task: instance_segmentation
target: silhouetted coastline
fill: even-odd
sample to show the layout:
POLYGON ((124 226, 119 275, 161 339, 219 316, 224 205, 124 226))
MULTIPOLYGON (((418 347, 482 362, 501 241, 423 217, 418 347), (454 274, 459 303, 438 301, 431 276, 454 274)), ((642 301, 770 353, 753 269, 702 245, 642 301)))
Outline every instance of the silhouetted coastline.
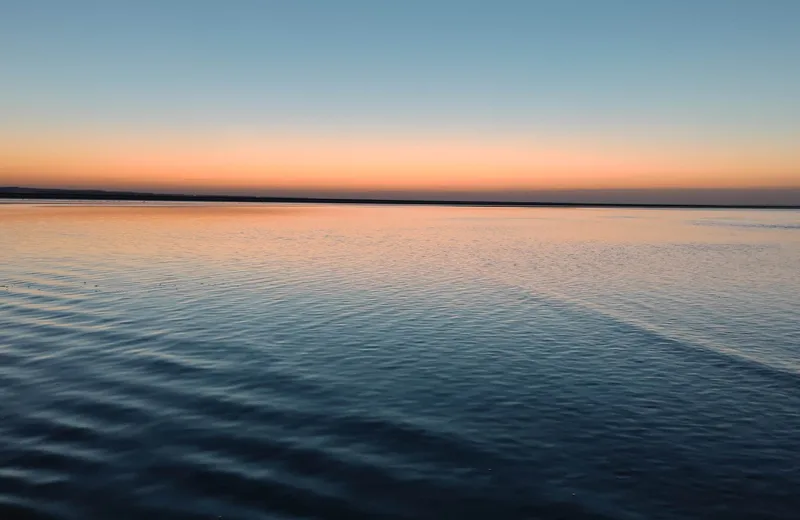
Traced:
POLYGON ((600 207, 663 208, 772 209, 800 209, 800 205, 720 204, 627 203, 520 201, 441 200, 373 198, 298 197, 283 197, 224 195, 199 195, 97 190, 56 189, 44 188, 4 187, 0 189, 0 199, 19 199, 109 201, 200 202, 252 203, 343 204, 404 205, 467 206, 510 207, 600 207))

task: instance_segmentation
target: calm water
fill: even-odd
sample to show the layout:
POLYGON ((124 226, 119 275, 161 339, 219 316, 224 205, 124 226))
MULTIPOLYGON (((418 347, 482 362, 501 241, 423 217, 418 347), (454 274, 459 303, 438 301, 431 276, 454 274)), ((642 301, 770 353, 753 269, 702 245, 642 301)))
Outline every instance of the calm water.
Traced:
POLYGON ((800 511, 800 212, 775 211, 438 208, 298 206, 2 204, 0 218, 0 518, 109 519, 293 519, 297 518, 510 519, 797 519, 800 511))

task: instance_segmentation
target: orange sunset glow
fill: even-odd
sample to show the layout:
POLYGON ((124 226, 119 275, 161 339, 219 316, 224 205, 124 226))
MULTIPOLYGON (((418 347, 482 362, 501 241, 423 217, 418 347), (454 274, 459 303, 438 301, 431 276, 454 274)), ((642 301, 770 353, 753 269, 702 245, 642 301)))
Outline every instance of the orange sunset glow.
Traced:
POLYGON ((634 148, 617 143, 572 142, 540 139, 496 139, 330 138, 237 135, 213 136, 152 135, 146 136, 64 136, 48 140, 5 140, 0 152, 6 183, 37 186, 104 187, 117 189, 258 190, 281 189, 435 190, 446 189, 473 191, 504 189, 665 188, 717 188, 776 187, 797 185, 796 171, 800 170, 799 156, 770 150, 645 147, 634 148))
MULTIPOLYGON (((389 7, 365 2, 360 7, 265 5, 232 10, 210 5, 181 9, 154 5, 119 8, 18 8, 17 21, 0 26, 0 45, 14 50, 0 59, 5 78, 0 87, 0 188, 60 188, 267 196, 278 193, 389 196, 429 199, 446 192, 476 200, 503 192, 502 200, 540 200, 556 190, 773 190, 784 204, 800 204, 800 74, 797 67, 796 27, 777 14, 769 24, 758 18, 768 10, 736 18, 753 22, 752 32, 720 17, 719 9, 678 8, 670 2, 637 10, 609 9, 589 2, 580 11, 552 6, 566 25, 547 22, 535 5, 518 2, 511 8, 479 7, 389 7)), ((666 195, 659 200, 683 203, 683 196, 666 195)), ((707 203, 720 202, 710 193, 707 203)))

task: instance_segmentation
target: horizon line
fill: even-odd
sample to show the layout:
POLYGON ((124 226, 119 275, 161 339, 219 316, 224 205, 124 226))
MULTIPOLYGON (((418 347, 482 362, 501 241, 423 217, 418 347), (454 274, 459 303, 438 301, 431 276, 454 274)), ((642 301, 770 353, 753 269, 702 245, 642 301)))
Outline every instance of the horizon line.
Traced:
MULTIPOLYGON (((98 189, 48 188, 35 188, 14 186, 0 187, 0 199, 69 200, 101 201, 182 202, 229 202, 252 203, 298 203, 351 204, 408 205, 471 206, 520 207, 618 207, 641 208, 695 208, 718 209, 783 209, 800 210, 800 204, 734 204, 658 203, 587 202, 571 201, 502 201, 480 200, 408 199, 360 197, 316 197, 203 194, 172 193, 98 189)), ((639 188, 619 191, 644 191, 639 188)), ((745 191, 741 189, 728 189, 725 191, 745 191)), ((583 191, 605 191, 588 189, 583 191)))

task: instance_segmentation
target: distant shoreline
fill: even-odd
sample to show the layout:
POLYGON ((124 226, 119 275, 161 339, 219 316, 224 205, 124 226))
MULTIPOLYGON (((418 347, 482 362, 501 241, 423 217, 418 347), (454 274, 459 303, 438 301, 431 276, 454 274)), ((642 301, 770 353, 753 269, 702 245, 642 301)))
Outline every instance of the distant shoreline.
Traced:
POLYGON ((508 201, 443 200, 389 199, 371 198, 329 198, 307 197, 274 197, 252 196, 170 194, 92 190, 14 188, 0 188, 0 199, 67 200, 88 201, 196 202, 267 203, 312 204, 346 204, 440 206, 505 207, 554 207, 577 208, 663 208, 690 209, 785 209, 796 210, 800 209, 800 205, 689 204, 619 203, 555 202, 540 201, 534 202, 508 201))

